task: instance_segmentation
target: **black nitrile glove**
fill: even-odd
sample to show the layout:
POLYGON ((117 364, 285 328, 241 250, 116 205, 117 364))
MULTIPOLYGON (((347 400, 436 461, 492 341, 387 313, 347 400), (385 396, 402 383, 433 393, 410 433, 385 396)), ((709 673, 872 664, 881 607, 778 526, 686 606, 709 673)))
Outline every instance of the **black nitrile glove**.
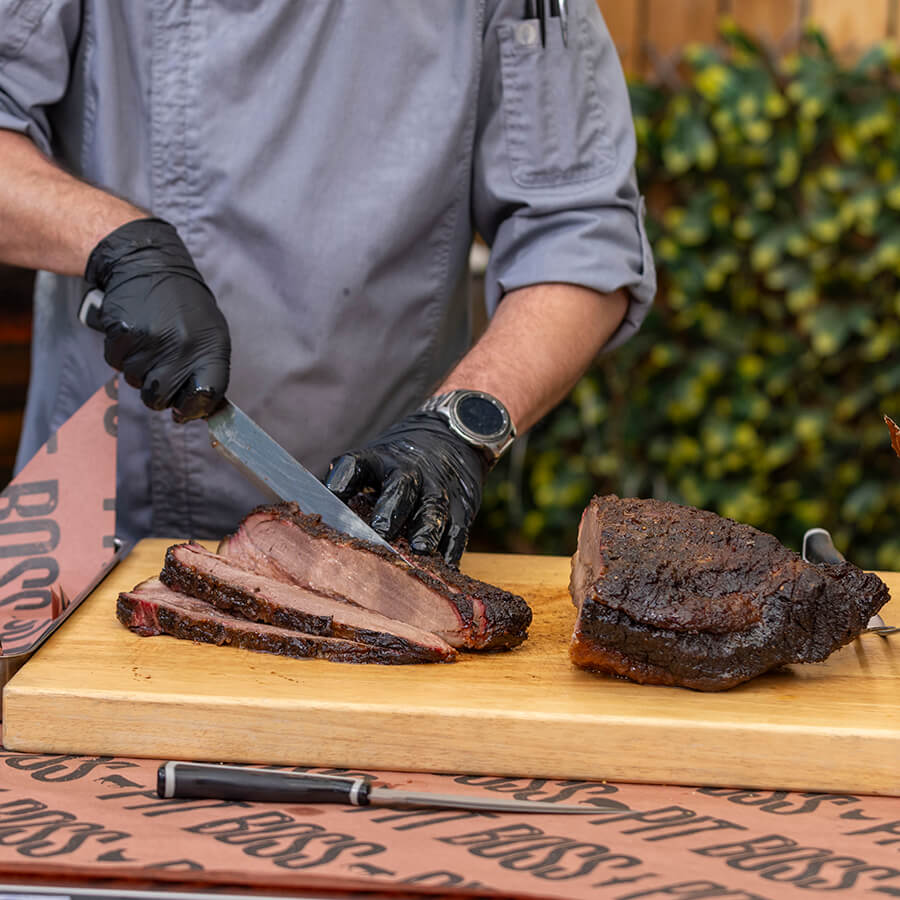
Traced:
POLYGON ((227 323, 175 228, 163 220, 149 218, 126 223, 102 240, 92 252, 84 276, 90 286, 105 292, 98 316, 100 328, 105 332, 105 361, 122 372, 128 384, 141 390, 141 398, 148 407, 158 410, 171 406, 177 422, 208 416, 221 402, 229 381, 230 341, 227 323))
POLYGON ((481 504, 483 483, 490 467, 485 456, 451 431, 442 417, 434 412, 416 412, 407 417, 361 449, 347 453, 332 461, 326 484, 340 499, 347 500, 365 488, 372 488, 379 494, 371 521, 373 529, 389 540, 401 533, 406 535, 413 550, 422 553, 441 552, 448 563, 456 566, 465 548, 470 526, 481 504))

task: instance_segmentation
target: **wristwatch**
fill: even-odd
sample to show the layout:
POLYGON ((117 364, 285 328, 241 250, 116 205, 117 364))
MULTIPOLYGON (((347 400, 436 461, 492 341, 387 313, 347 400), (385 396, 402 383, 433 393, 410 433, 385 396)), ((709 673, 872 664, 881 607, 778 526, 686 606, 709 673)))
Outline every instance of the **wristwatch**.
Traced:
POLYGON ((482 451, 491 466, 516 439, 516 430, 504 405, 495 397, 487 393, 475 390, 457 389, 430 398, 420 407, 421 411, 436 412, 444 418, 452 432, 471 445, 482 451))

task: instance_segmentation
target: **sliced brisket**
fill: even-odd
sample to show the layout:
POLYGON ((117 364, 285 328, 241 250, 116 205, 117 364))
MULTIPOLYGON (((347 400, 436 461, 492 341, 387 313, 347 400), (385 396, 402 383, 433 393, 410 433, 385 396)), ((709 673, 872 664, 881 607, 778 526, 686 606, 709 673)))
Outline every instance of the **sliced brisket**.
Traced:
POLYGON ((286 628, 253 622, 224 613, 207 603, 172 590, 157 579, 152 579, 137 585, 132 591, 119 594, 116 617, 126 626, 142 636, 165 634, 184 639, 219 645, 223 644, 298 658, 313 658, 341 662, 395 664, 423 662, 420 654, 338 638, 313 635, 286 628))
POLYGON ((829 566, 811 565, 766 533, 708 512, 661 501, 609 497, 593 498, 582 517, 569 588, 579 612, 570 650, 573 663, 587 669, 619 675, 644 683, 679 685, 706 691, 728 688, 784 664, 821 661, 860 634, 870 618, 890 597, 882 580, 847 563, 829 566))
POLYGON ((237 532, 222 542, 218 553, 253 571, 341 599, 349 599, 363 607, 439 635, 452 646, 473 649, 511 648, 526 639, 532 611, 521 597, 466 576, 443 563, 439 557, 424 557, 404 552, 404 560, 376 546, 349 537, 323 524, 317 516, 304 515, 295 504, 284 503, 257 509, 247 516, 237 532))
POLYGON ((233 615, 313 635, 343 638, 371 645, 400 654, 407 660, 415 658, 421 661, 451 660, 456 652, 437 635, 348 602, 330 597, 249 571, 240 564, 213 553, 196 544, 179 544, 168 549, 160 580, 174 590, 205 601, 218 609, 233 615))

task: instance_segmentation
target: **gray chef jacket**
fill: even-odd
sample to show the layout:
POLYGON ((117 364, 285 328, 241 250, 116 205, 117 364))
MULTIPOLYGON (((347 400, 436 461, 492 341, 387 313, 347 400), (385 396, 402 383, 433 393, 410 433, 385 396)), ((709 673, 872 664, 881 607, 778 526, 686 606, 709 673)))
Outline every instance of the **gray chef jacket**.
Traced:
MULTIPOLYGON (((221 0, 0 0, 0 127, 25 133, 67 170, 175 224, 230 323, 233 347, 230 397, 312 470, 323 476, 330 458, 370 438, 415 407, 465 351, 471 341, 465 271, 474 228, 491 247, 485 295, 489 314, 508 291, 540 282, 569 282, 607 293, 625 286, 631 297, 626 319, 608 346, 620 344, 638 328, 655 294, 654 267, 643 229, 643 207, 633 173, 635 145, 628 98, 617 55, 594 0, 571 0, 568 48, 554 18, 542 46, 536 21, 522 21, 523 0, 265 0, 226 3, 221 0)), ((123 383, 119 404, 118 533, 130 541, 144 535, 211 537, 222 535, 262 497, 211 450, 204 422, 176 426, 167 412, 149 412, 123 383)), ((32 371, 19 466, 109 377, 100 336, 75 323, 84 284, 80 279, 40 272, 36 285, 32 371)))

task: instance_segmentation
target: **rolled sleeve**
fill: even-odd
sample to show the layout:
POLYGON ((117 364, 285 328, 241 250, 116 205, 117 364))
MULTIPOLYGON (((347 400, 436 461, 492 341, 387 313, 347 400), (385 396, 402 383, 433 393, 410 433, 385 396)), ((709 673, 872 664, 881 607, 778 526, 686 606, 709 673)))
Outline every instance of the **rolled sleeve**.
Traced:
POLYGON ((627 88, 615 48, 594 0, 570 0, 568 46, 564 46, 557 18, 550 19, 542 47, 538 22, 521 19, 521 3, 497 2, 486 21, 482 83, 473 172, 473 214, 476 227, 492 249, 484 283, 489 315, 507 292, 533 284, 554 282, 571 283, 605 293, 627 288, 630 300, 625 319, 603 350, 622 344, 639 328, 652 303, 656 287, 655 267, 644 227, 644 205, 634 175, 635 139, 627 88))
POLYGON ((80 21, 80 4, 74 0, 0 0, 0 96, 0 128, 26 134, 46 155, 51 153, 53 139, 48 110, 63 98, 69 81, 72 51, 78 36, 80 21))

